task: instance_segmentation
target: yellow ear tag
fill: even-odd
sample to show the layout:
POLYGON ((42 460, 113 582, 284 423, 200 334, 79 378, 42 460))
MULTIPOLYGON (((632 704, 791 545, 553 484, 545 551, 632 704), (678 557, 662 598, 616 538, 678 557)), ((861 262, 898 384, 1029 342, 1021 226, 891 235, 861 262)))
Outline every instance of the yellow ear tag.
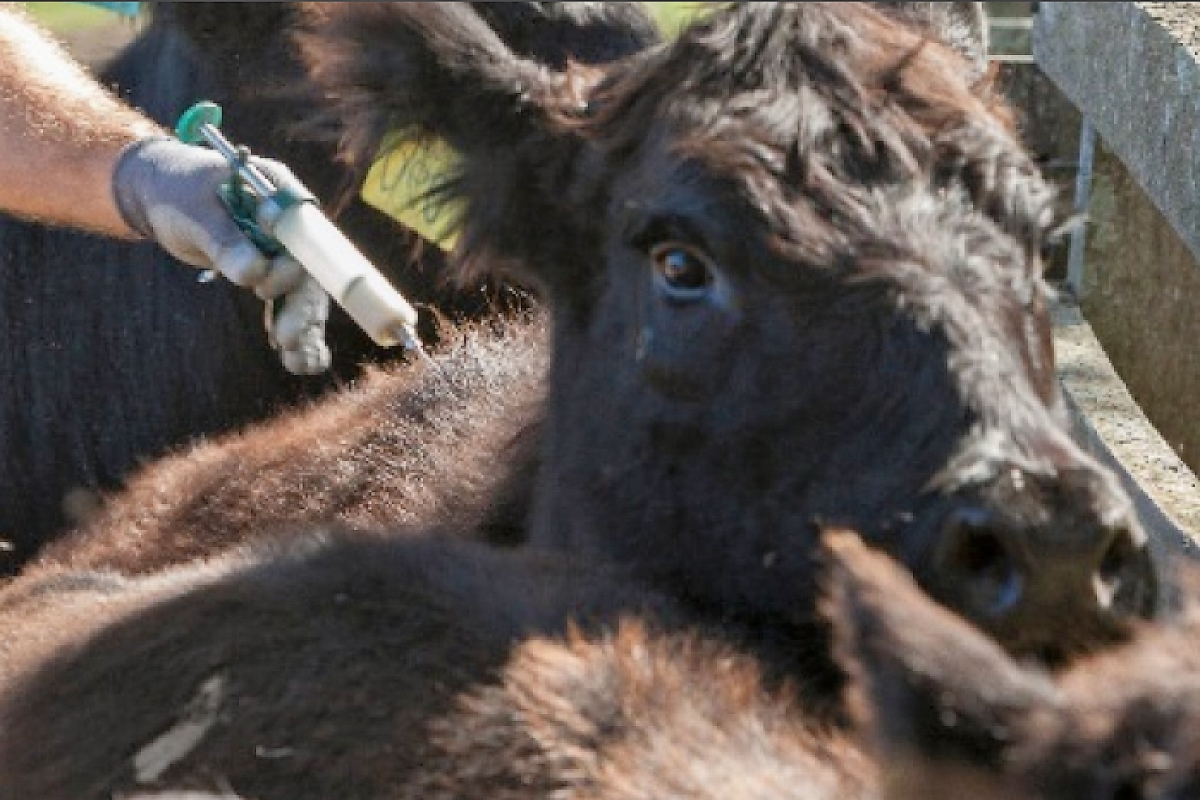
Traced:
MULTIPOLYGON (((428 196, 429 190, 437 186, 449 175, 456 165, 458 154, 444 142, 435 140, 418 143, 398 132, 388 137, 381 146, 379 155, 369 171, 361 192, 364 201, 390 216, 444 250, 452 250, 458 238, 457 224, 460 217, 461 203, 428 196)), ((708 14, 715 4, 708 2, 647 2, 646 6, 666 38, 675 38, 688 24, 708 14)))
POLYGON ((364 201, 397 220, 444 250, 452 250, 458 237, 457 225, 461 209, 461 203, 429 195, 429 191, 436 187, 450 175, 456 165, 458 154, 441 140, 418 142, 400 135, 391 135, 384 143, 364 182, 362 196, 364 201))
POLYGON ((710 2, 647 2, 643 4, 647 6, 659 29, 667 39, 672 39, 678 36, 679 32, 695 21, 704 17, 712 11, 714 3, 710 2))

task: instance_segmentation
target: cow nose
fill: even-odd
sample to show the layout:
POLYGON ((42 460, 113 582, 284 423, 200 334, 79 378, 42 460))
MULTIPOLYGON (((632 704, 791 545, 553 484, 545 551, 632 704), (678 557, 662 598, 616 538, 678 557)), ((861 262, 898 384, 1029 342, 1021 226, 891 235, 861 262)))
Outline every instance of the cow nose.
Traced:
POLYGON ((1152 616, 1157 602, 1157 579, 1145 537, 1134 520, 1105 521, 1077 512, 1038 516, 1035 522, 1008 506, 976 502, 960 502, 944 518, 934 555, 935 582, 948 592, 947 600, 1013 650, 1056 659, 1112 638, 1131 618, 1152 616))

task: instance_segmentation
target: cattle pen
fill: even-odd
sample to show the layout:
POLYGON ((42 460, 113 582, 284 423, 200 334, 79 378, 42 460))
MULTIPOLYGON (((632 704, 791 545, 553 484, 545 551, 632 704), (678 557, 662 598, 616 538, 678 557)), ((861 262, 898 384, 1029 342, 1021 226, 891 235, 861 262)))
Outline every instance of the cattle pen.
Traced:
POLYGON ((1200 354, 1194 346, 1199 332, 1200 248, 1200 86, 1200 3, 1053 2, 1032 4, 1031 57, 1004 64, 1006 85, 1023 113, 1026 136, 1082 220, 1055 256, 1061 288, 1055 334, 1058 369, 1079 439, 1121 473, 1161 554, 1195 552, 1200 523, 1200 492, 1194 472, 1200 468, 1200 426, 1196 425, 1195 399, 1200 393, 1200 354))

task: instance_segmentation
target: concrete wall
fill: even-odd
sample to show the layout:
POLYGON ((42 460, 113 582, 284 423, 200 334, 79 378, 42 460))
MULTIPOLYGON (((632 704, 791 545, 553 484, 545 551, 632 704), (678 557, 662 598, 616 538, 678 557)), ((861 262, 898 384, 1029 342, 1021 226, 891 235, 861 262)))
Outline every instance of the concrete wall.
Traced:
MULTIPOLYGON (((1200 14, 1200 3, 1041 2, 1034 29, 1034 53, 1038 66, 1069 101, 1091 121, 1099 134, 1079 302, 1087 324, 1131 395, 1162 438, 1134 435, 1108 417, 1125 418, 1129 413, 1118 404, 1094 403, 1088 414, 1095 430, 1107 430, 1108 443, 1133 471, 1142 487, 1193 535, 1200 530, 1200 510, 1193 472, 1200 470, 1200 236, 1200 14)), ((1066 132, 1041 135, 1062 146, 1066 132)))
POLYGON ((1200 41, 1200 3, 1059 2, 1041 3, 1034 30, 1034 50, 1038 65, 1091 121, 1111 151, 1120 159, 1195 256, 1200 253, 1200 123, 1200 70, 1196 58, 1200 41))
POLYGON ((1156 205, 1108 146, 1101 143, 1097 151, 1081 302, 1082 309, 1115 366, 1146 413, 1173 448, 1193 470, 1200 469, 1200 272, 1190 248, 1160 214, 1156 205))

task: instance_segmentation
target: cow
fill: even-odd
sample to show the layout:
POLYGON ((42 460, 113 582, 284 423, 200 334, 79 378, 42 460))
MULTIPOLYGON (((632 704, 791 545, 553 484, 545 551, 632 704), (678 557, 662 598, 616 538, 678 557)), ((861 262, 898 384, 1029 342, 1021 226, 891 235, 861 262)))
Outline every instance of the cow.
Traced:
MULTIPOLYGON (((715 628, 691 622, 674 601, 630 581, 625 571, 529 550, 500 549, 415 530, 400 538, 327 530, 255 543, 210 561, 137 578, 81 572, 26 586, 22 615, 0 644, 0 787, 8 798, 120 797, 133 792, 220 791, 263 800, 351 797, 362 800, 527 800, 548 796, 605 800, 671 797, 719 800, 865 800, 876 797, 876 766, 849 731, 824 723, 792 684, 771 679, 760 663, 715 628), (106 733, 98 737, 78 723, 83 718, 106 733)), ((858 620, 827 609, 835 625, 858 620)))
MULTIPOLYGON (((1193 779, 1187 683, 1108 667, 1050 677, 1022 666, 1003 650, 1060 664, 1128 634, 1129 620, 1153 612, 1157 583, 1142 532, 1114 478, 1070 441, 1054 372, 1039 251, 1056 226, 1051 192, 1013 136, 1004 108, 965 62, 919 27, 858 3, 729 4, 668 42, 604 66, 555 68, 515 55, 473 8, 449 3, 356 4, 314 9, 302 52, 336 114, 353 169, 398 128, 437 138, 458 153, 458 173, 444 190, 462 209, 456 269, 533 283, 545 299, 544 323, 517 321, 483 357, 447 356, 410 374, 390 405, 411 443, 440 431, 437 448, 406 463, 364 457, 352 470, 388 469, 429 495, 406 494, 411 523, 351 532, 251 516, 229 551, 195 554, 135 577, 96 567, 32 573, 0 592, 0 796, 54 800, 167 789, 235 792, 253 798, 455 796, 632 798, 677 793, 720 797, 872 797, 870 763, 879 764, 884 798, 1028 789, 1049 796, 1181 796, 1193 779), (908 593, 856 591, 819 546, 824 530, 844 525, 913 574, 908 593), (910 598, 917 588, 966 617, 944 638, 910 598), (1068 689, 1075 677, 1118 694, 1110 715, 1068 689), (471 539, 500 505, 509 548, 471 539), (845 708, 867 733, 868 754, 830 726, 845 708), (466 451, 464 431, 490 416, 480 453, 466 451), (694 754, 735 755, 708 773, 694 754), (902 763, 888 743, 914 741, 902 763), (1079 712, 1056 715, 1065 696, 1079 712), (850 703, 829 700, 848 684, 850 703)), ((289 452, 262 438, 235 457, 277 468, 295 500, 325 484, 302 463, 330 436, 289 452)), ((182 481, 162 496, 169 506, 248 488, 258 474, 215 470, 207 488, 182 481)), ((368 504, 377 487, 367 478, 349 504, 368 504)))
MULTIPOLYGON (((371 373, 347 396, 329 401, 326 408, 291 415, 279 424, 249 431, 214 446, 207 442, 165 457, 162 463, 135 476, 115 500, 41 554, 34 569, 111 567, 130 574, 151 571, 214 552, 245 539, 264 526, 275 527, 316 519, 332 519, 349 525, 377 527, 410 522, 424 512, 426 488, 447 482, 398 472, 394 465, 420 463, 413 453, 421 439, 438 433, 410 431, 413 415, 392 406, 411 403, 411 381, 397 374, 408 370, 384 370, 371 373), (298 453, 311 453, 299 464, 298 453)), ((536 347, 522 341, 542 339, 541 321, 531 336, 498 320, 499 328, 514 337, 506 346, 515 354, 508 365, 482 346, 474 331, 449 337, 450 363, 441 369, 468 382, 466 392, 474 391, 469 381, 494 381, 494 370, 512 368, 508 391, 493 399, 484 417, 472 421, 480 439, 449 448, 453 453, 483 453, 482 462, 518 464, 506 485, 516 490, 497 502, 502 509, 520 511, 536 458, 518 446, 535 441, 532 419, 536 392, 517 400, 532 388, 536 347), (498 438, 482 436, 502 431, 518 445, 493 455, 498 438), (462 359, 486 366, 473 378, 462 359)), ((476 4, 486 21, 525 49, 560 67, 566 65, 565 53, 581 53, 592 61, 609 60, 644 46, 655 37, 637 13, 605 11, 583 3, 576 15, 607 14, 603 38, 583 25, 565 26, 545 11, 516 4, 476 4)), ((952 3, 932 8, 922 3, 878 3, 880 10, 945 38, 968 58, 972 77, 977 80, 986 61, 986 25, 978 3, 952 3)), ((192 3, 171 11, 208 49, 222 46, 207 40, 224 30, 206 33, 203 22, 213 12, 195 12, 192 3)), ((487 526, 489 539, 512 544, 520 525, 514 520, 487 526)), ((466 403, 460 392, 451 401, 438 401, 437 407, 454 414, 452 403, 466 403)), ((273 26, 282 28, 287 11, 274 11, 273 26)), ((441 468, 422 462, 422 474, 441 468)), ((265 13, 253 10, 246 26, 265 13)), ((450 425, 434 413, 434 425, 450 425)), ((235 75, 217 83, 238 83, 235 75)), ((267 134, 250 132, 254 142, 267 134)), ((463 406, 468 415, 478 410, 463 406)))
MULTIPOLYGON (((246 509, 233 539, 127 576, 105 566, 103 545, 88 565, 32 572, 0 594, 0 795, 52 799, 134 790, 139 783, 229 777, 234 791, 261 798, 341 795, 352 779, 366 796, 410 779, 428 721, 445 717, 457 695, 494 679, 519 644, 579 627, 601 636, 631 617, 670 632, 700 628, 755 660, 768 685, 792 684, 813 719, 838 719, 844 673, 831 656, 828 621, 818 611, 820 531, 849 525, 912 572, 921 586, 1018 654, 1059 662, 1122 636, 1130 618, 1152 613, 1156 575, 1126 495, 1068 436, 1053 368, 1038 250, 1054 226, 1051 193, 958 57, 919 31, 861 4, 744 4, 724 8, 667 43, 602 68, 557 70, 515 56, 467 5, 348 4, 317 11, 304 45, 315 77, 342 107, 354 142, 422 119, 459 154, 463 270, 498 264, 541 286, 547 309, 406 375, 407 389, 364 388, 368 418, 394 417, 377 442, 354 427, 355 398, 327 417, 318 405, 287 423, 310 439, 251 435, 146 472, 164 488, 148 519, 200 519, 194 509, 231 502, 246 509), (319 535, 286 514, 313 495, 309 518, 370 505, 380 483, 396 481, 406 523, 341 535, 319 535), (283 502, 244 503, 258 483, 271 483, 283 502), (493 524, 510 547, 495 547, 487 534, 493 524), (313 454, 331 468, 308 469, 313 454)), ((176 547, 166 523, 150 533, 147 552, 176 547)), ((222 539, 220 511, 209 518, 211 536, 222 539)))
POLYGON ((805 660, 824 628, 815 617, 814 541, 822 524, 851 527, 910 567, 925 588, 1016 650, 1054 659, 1104 637, 1118 620, 1151 613, 1157 589, 1145 537, 1114 477, 1071 441, 1056 375, 1039 251, 1058 228, 1053 192, 1014 135, 1008 109, 960 56, 927 33, 868 5, 807 3, 725 5, 672 42, 602 67, 554 70, 514 55, 466 5, 381 3, 316 9, 303 49, 312 74, 344 124, 334 130, 353 163, 371 159, 381 139, 397 129, 438 140, 458 153, 458 173, 443 190, 463 210, 455 258, 463 275, 498 270, 536 288, 550 310, 551 355, 526 544, 633 568, 639 579, 686 600, 695 613, 746 628, 782 661, 805 660))
POLYGON ((326 530, 256 542, 216 558, 134 579, 100 571, 55 574, 9 586, 0 602, 6 628, 0 647, 0 795, 15 798, 107 797, 161 789, 228 790, 256 800, 341 797, 387 798, 415 777, 435 752, 427 744, 426 725, 453 714, 458 694, 492 682, 519 643, 534 637, 562 637, 572 625, 581 635, 598 636, 624 616, 663 625, 680 615, 671 599, 628 580, 622 570, 523 549, 498 548, 416 528, 402 536, 326 530))
MULTIPOLYGON (((200 283, 195 270, 178 265, 152 244, 132 244, 0 217, 0 369, 10 387, 0 412, 0 576, 14 572, 47 541, 94 513, 97 492, 117 489, 133 469, 191 440, 241 428, 356 378, 364 362, 391 360, 335 308, 327 334, 335 359, 333 372, 315 379, 286 374, 263 334, 263 303, 224 280, 200 283)), ((321 99, 308 87, 290 32, 300 11, 295 3, 156 3, 138 37, 98 73, 126 99, 169 127, 190 104, 206 98, 224 106, 227 136, 259 153, 283 160, 322 199, 332 200, 362 177, 335 161, 335 147, 295 135, 291 130, 321 113, 321 99)), ((524 293, 482 281, 452 288, 444 278, 444 261, 438 248, 425 247, 389 217, 353 197, 338 204, 336 222, 405 295, 425 309, 420 334, 432 343, 444 325, 527 304, 524 293)), ((619 57, 658 39, 651 19, 635 4, 485 4, 488 22, 520 52, 560 67, 569 56, 585 63, 619 57)))

